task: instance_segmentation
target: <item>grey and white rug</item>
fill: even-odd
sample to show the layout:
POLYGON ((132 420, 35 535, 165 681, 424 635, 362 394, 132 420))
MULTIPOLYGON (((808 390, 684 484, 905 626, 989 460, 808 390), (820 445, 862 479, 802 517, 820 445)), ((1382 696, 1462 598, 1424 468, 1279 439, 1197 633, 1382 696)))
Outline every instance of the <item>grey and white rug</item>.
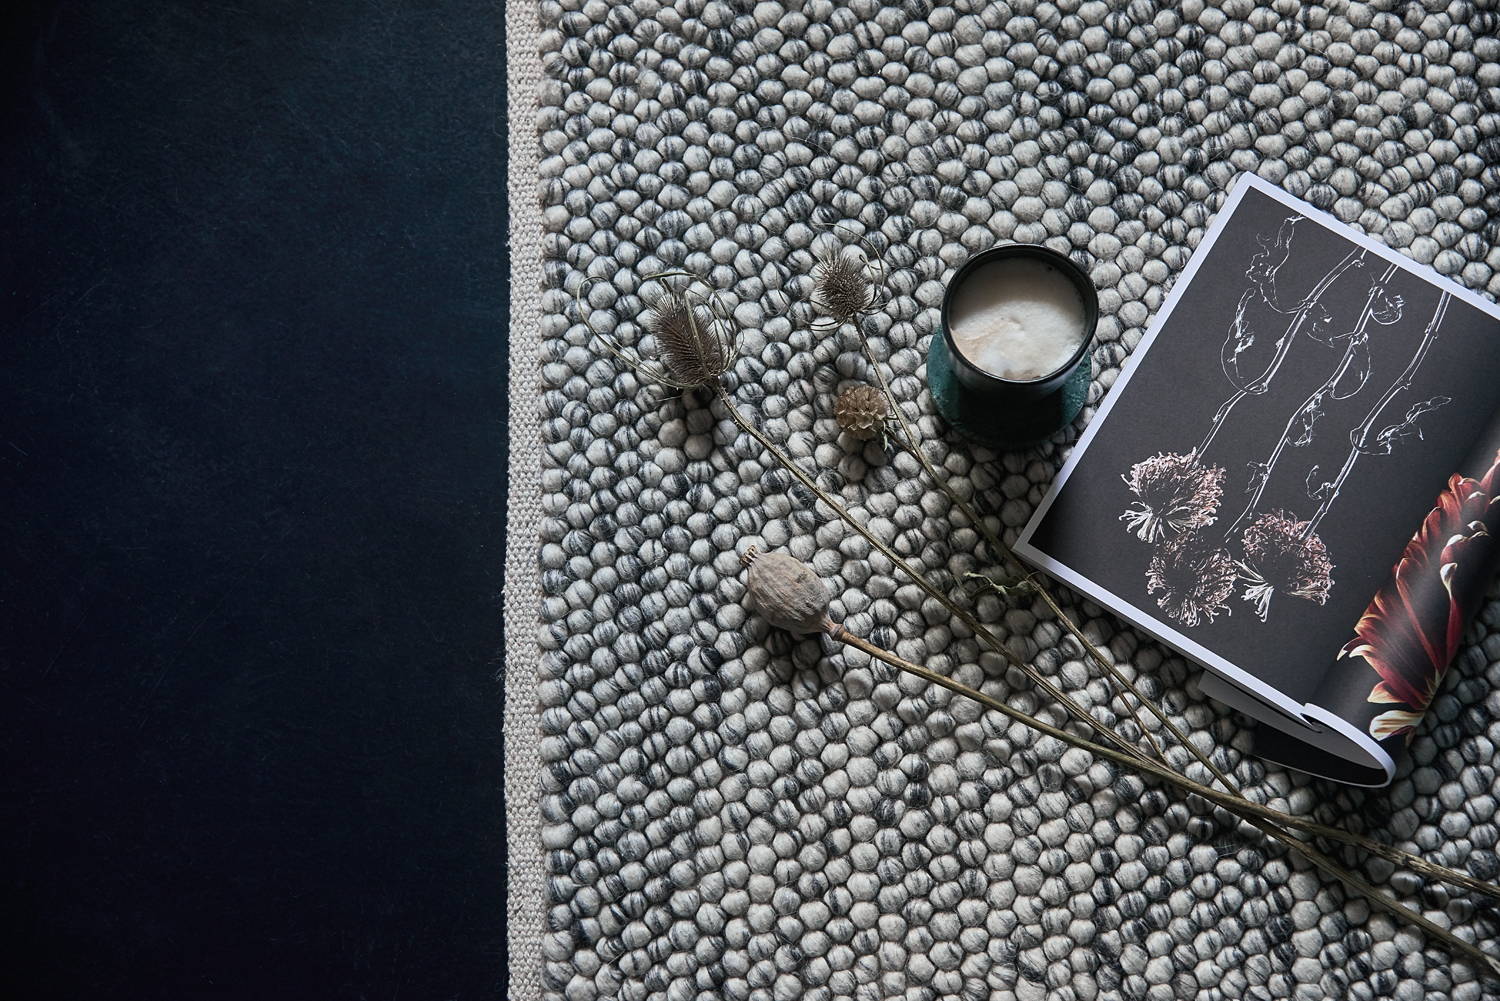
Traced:
MULTIPOLYGON (((975 569, 976 536, 906 456, 838 438, 832 396, 869 373, 853 342, 809 330, 808 276, 828 218, 850 222, 881 246, 892 294, 876 325, 876 347, 938 465, 1012 536, 1030 514, 1078 430, 1025 453, 994 455, 947 440, 923 390, 922 370, 945 276, 972 252, 1005 240, 1043 242, 1085 262, 1099 288, 1102 314, 1087 422, 1240 171, 1252 170, 1490 297, 1500 290, 1500 19, 1491 3, 1103 2, 930 4, 520 1, 510 3, 514 402, 506 664, 510 823, 512 997, 587 999, 1476 998, 1486 993, 1472 973, 1283 851, 1139 780, 816 641, 794 643, 745 611, 737 552, 751 542, 808 559, 834 583, 834 613, 857 631, 1029 709, 1043 704, 1023 677, 986 655, 712 408, 655 391, 592 343, 572 300, 585 275, 605 279, 600 327, 636 316, 643 276, 674 267, 697 271, 732 297, 744 341, 730 373, 740 406, 860 517, 928 573, 950 582, 975 569)), ((1364 832, 1489 879, 1500 873, 1496 744, 1500 739, 1500 604, 1491 603, 1390 789, 1363 793, 1312 781, 1247 758, 1244 722, 1204 699, 1184 661, 1070 595, 1065 606, 1195 739, 1222 748, 1237 780, 1270 804, 1364 832)), ((979 617, 1104 720, 1129 714, 1037 604, 981 598, 979 617)), ((1500 914, 1381 865, 1360 866, 1432 919, 1500 952, 1500 914)))

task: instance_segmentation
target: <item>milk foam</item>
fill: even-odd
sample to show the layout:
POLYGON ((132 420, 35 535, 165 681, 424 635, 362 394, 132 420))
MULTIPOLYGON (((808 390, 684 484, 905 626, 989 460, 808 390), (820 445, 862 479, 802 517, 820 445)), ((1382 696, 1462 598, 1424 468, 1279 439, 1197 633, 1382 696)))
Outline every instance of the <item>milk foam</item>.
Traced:
POLYGON ((1002 378, 1019 381, 1039 379, 1056 372, 1071 359, 1084 338, 1084 303, 1074 283, 1064 274, 1046 262, 1022 257, 987 262, 968 274, 954 293, 949 312, 949 324, 955 345, 964 356, 982 370, 1002 378))

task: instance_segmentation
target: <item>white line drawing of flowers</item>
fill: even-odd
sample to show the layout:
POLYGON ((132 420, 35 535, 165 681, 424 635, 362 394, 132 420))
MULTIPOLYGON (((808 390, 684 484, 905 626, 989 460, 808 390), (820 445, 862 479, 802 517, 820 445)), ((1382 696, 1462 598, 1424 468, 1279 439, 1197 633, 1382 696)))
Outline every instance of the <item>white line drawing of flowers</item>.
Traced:
POLYGON ((1268 510, 1261 506, 1270 477, 1288 450, 1309 445, 1318 434, 1330 401, 1352 398, 1366 387, 1372 371, 1372 329, 1397 324, 1409 313, 1405 298, 1392 286, 1398 267, 1389 264, 1378 276, 1370 272, 1358 312, 1349 327, 1335 328, 1326 294, 1343 276, 1366 269, 1365 250, 1352 249, 1296 303, 1285 303, 1276 284, 1278 274, 1292 259, 1292 240, 1300 215, 1283 218, 1274 237, 1259 237, 1221 352, 1221 368, 1236 391, 1218 407, 1199 446, 1186 452, 1161 451, 1133 464, 1121 477, 1133 498, 1118 519, 1140 540, 1154 546, 1146 572, 1147 589, 1167 617, 1190 627, 1211 622, 1232 611, 1227 600, 1236 588, 1264 622, 1278 593, 1324 605, 1334 584, 1335 564, 1319 532, 1359 456, 1390 454, 1399 441, 1423 438, 1421 418, 1452 401, 1442 394, 1410 403, 1403 418, 1382 423, 1382 414, 1401 393, 1409 391, 1438 334, 1450 297, 1442 292, 1420 342, 1406 366, 1348 435, 1351 448, 1338 472, 1326 482, 1315 464, 1305 478, 1305 494, 1319 505, 1309 519, 1281 507, 1268 510), (1285 361, 1293 341, 1302 336, 1343 351, 1327 378, 1295 408, 1265 458, 1250 464, 1245 507, 1225 526, 1219 516, 1229 474, 1204 456, 1235 408, 1246 397, 1265 394, 1285 361), (1268 363, 1250 378, 1244 368, 1249 358, 1268 316, 1289 317, 1268 363), (1208 543, 1203 531, 1212 525, 1220 542, 1208 543))
POLYGON ((1195 453, 1161 453, 1136 463, 1122 478, 1136 499, 1119 518, 1142 541, 1156 543, 1168 536, 1207 526, 1213 523, 1223 492, 1225 470, 1221 467, 1200 463, 1195 453))

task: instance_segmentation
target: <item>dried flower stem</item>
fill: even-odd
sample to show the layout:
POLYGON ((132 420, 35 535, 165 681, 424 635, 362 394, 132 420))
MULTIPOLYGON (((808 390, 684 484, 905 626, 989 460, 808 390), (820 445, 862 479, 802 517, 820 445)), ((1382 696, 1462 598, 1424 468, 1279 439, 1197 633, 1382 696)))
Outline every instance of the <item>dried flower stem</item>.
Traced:
POLYGON ((1280 458, 1293 439, 1293 433, 1306 422, 1305 434, 1310 436, 1313 421, 1320 412, 1321 402, 1326 394, 1333 392, 1352 362, 1355 352, 1365 336, 1364 332, 1372 316, 1376 296, 1390 280, 1396 269, 1395 265, 1390 265, 1378 283, 1371 286, 1348 346, 1334 371, 1297 409, 1288 419, 1280 436, 1265 462, 1258 464, 1252 479, 1253 491, 1244 509, 1224 533, 1226 538, 1233 536, 1235 532, 1255 510, 1259 504, 1272 474, 1280 458))
MULTIPOLYGON (((954 503, 990 546, 993 555, 1009 560, 1042 598, 1057 619, 1117 686, 1122 686, 1144 705, 1231 790, 1238 791, 1231 781, 1219 771, 1153 703, 1103 655, 1061 609, 1041 579, 1022 563, 1013 551, 938 472, 920 446, 916 435, 897 402, 866 335, 856 323, 856 331, 864 353, 888 402, 888 408, 894 415, 906 450, 915 457, 929 477, 954 503)), ((1165 752, 1132 709, 1132 718, 1158 757, 1165 762, 1165 752)))
MULTIPOLYGON (((838 516, 908 576, 922 590, 943 605, 982 640, 1066 708, 1072 716, 1115 744, 1120 750, 1106 749, 1105 757, 1151 771, 1191 792, 1205 791, 1204 796, 1212 802, 1241 806, 1255 813, 1269 809, 1253 803, 1221 776, 1232 791, 1225 794, 1193 781, 1145 756, 1141 750, 1091 715, 1030 664, 1019 658, 966 610, 962 608, 862 524, 738 410, 726 389, 719 385, 716 395, 736 425, 759 442, 775 460, 838 516)), ((1261 830, 1268 836, 1288 843, 1307 854, 1314 851, 1287 831, 1272 825, 1283 823, 1357 847, 1417 872, 1500 899, 1500 888, 1477 880, 1465 873, 1443 867, 1357 834, 1270 810, 1261 830)), ((919 667, 915 673, 960 694, 969 695, 972 690, 919 667)), ((1000 703, 991 706, 1023 722, 1033 718, 1000 703)), ((1205 756, 1173 725, 1185 747, 1202 761, 1205 756)), ((972 696, 988 706, 995 701, 979 693, 972 696)), ((1043 723, 1046 733, 1067 732, 1043 723)), ((1085 739, 1069 734, 1064 739, 1072 742, 1085 739)), ((1102 746, 1088 741, 1086 749, 1102 746)))
MULTIPOLYGON (((934 484, 946 494, 987 542, 993 555, 1009 561, 1041 597, 1053 615, 1105 673, 1116 693, 1122 697, 1121 688, 1127 690, 1144 706, 1229 790, 1239 792, 1233 781, 1190 741, 1171 719, 1150 700, 1084 635, 1082 631, 1063 611, 1040 577, 1022 562, 1013 551, 934 467, 919 444, 919 440, 898 403, 861 323, 864 315, 856 313, 851 318, 863 352, 900 430, 904 446, 917 460, 934 484)), ((1131 717, 1155 754, 1163 761, 1167 760, 1164 751, 1150 730, 1143 725, 1135 708, 1130 708, 1131 717)), ((877 287, 883 283, 885 269, 862 236, 861 241, 867 259, 877 270, 877 287)), ((871 295, 868 306, 873 307, 877 298, 871 295)), ((833 223, 830 228, 837 230, 842 226, 833 223)))
POLYGON ((1363 249, 1350 252, 1338 265, 1321 279, 1300 305, 1291 323, 1279 342, 1273 359, 1263 374, 1251 384, 1241 386, 1226 369, 1226 376, 1237 389, 1217 410, 1207 433, 1195 450, 1200 457, 1204 454, 1236 406, 1246 397, 1264 393, 1287 356, 1298 332, 1323 294, 1346 270, 1364 257, 1363 249))
MULTIPOLYGON (((1275 825, 1296 826, 1311 833, 1367 848, 1362 839, 1339 829, 1306 821, 1190 780, 1165 766, 1090 741, 1012 707, 998 699, 893 654, 833 623, 828 630, 831 637, 895 668, 970 699, 1032 729, 1121 766, 1130 767, 1216 804, 1302 855, 1323 872, 1346 883, 1379 908, 1422 929, 1436 941, 1444 943, 1451 951, 1468 957, 1492 976, 1500 976, 1500 962, 1431 920, 1380 892, 1377 888, 1324 853, 1275 825)), ((1492 897, 1500 897, 1500 888, 1467 877, 1461 885, 1492 897)), ((1446 879, 1444 867, 1428 866, 1425 873, 1446 879)))
MULTIPOLYGON (((1423 338, 1408 365, 1386 390, 1368 413, 1365 419, 1350 435, 1351 448, 1340 470, 1333 481, 1326 485, 1327 491, 1314 515, 1309 519, 1302 538, 1311 537, 1338 496, 1344 483, 1361 454, 1381 454, 1375 444, 1384 434, 1372 441, 1371 434, 1380 414, 1398 393, 1410 389, 1416 372, 1424 360, 1442 324, 1451 294, 1445 291, 1440 296, 1433 315, 1424 332, 1423 338)), ((1384 451, 1389 452, 1389 443, 1384 451)))
POLYGON ((1132 754, 1141 754, 1140 750, 1115 732, 1106 724, 1090 716, 1086 710, 1030 664, 1015 654, 972 614, 956 602, 865 526, 803 470, 759 428, 742 414, 726 390, 721 385, 717 391, 718 398, 731 418, 741 430, 755 438, 777 462, 827 506, 846 524, 863 537, 929 596, 940 603, 987 645, 1063 705, 1078 719, 1132 754))

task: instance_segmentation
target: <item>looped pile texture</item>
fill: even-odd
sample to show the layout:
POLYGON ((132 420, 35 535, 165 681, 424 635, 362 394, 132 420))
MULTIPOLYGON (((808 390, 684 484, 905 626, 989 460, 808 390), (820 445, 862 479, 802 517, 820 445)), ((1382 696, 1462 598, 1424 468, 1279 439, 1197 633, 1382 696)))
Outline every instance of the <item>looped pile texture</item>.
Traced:
MULTIPOLYGON (((1040 242, 1073 256, 1099 286, 1100 319, 1086 423, 1241 171, 1254 171, 1477 291, 1500 291, 1500 15, 1480 4, 1118 3, 682 3, 542 0, 540 182, 543 211, 540 760, 546 891, 541 981, 550 999, 705 999, 1480 998, 1475 975, 1280 849, 1214 813, 817 638, 795 642, 746 611, 739 552, 751 544, 810 562, 832 585, 834 618, 878 643, 1033 711, 1046 702, 787 476, 705 396, 655 391, 593 341, 572 300, 587 276, 592 324, 634 342, 651 273, 687 269, 726 294, 740 340, 725 380, 741 407, 861 520, 953 593, 975 590, 965 573, 1003 571, 977 559, 978 535, 905 453, 838 434, 833 401, 850 384, 875 381, 850 330, 814 333, 810 276, 820 255, 865 236, 887 273, 866 332, 937 466, 1012 538, 1036 505, 1078 429, 1028 452, 995 455, 948 440, 923 389, 922 369, 946 277, 972 253, 1003 241, 1040 242)), ((1317 783, 1248 759, 1244 723, 1203 698, 1186 663, 1085 602, 1064 594, 1064 608, 1258 799, 1371 835, 1490 880, 1498 875, 1496 741, 1500 741, 1500 605, 1487 607, 1391 789, 1367 794, 1317 783)), ((1106 723, 1136 734, 1129 704, 1099 678, 1033 597, 976 596, 977 616, 1106 723)), ((1392 884, 1407 904, 1497 951, 1494 912, 1398 873, 1392 884)), ((1380 882, 1391 868, 1342 856, 1380 882)), ((1179 747, 1171 763, 1206 779, 1179 747)))

